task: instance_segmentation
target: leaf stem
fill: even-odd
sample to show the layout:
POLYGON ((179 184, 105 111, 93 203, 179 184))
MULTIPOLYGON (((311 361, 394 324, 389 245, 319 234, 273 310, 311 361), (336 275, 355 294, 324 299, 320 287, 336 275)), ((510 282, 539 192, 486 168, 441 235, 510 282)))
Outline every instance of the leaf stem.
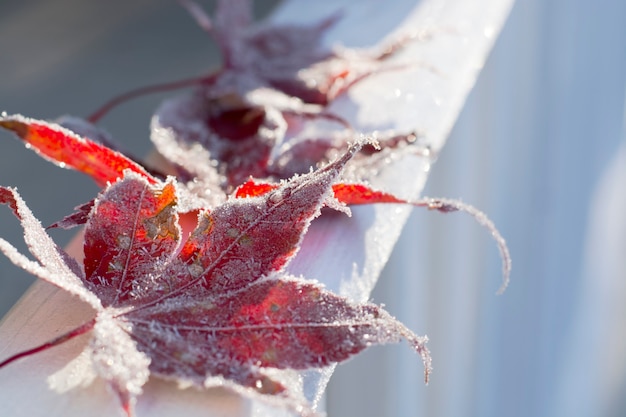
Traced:
POLYGON ((172 82, 149 85, 132 90, 117 96, 107 102, 89 116, 87 118, 88 122, 95 124, 109 112, 114 108, 125 102, 144 95, 184 88, 196 85, 211 84, 216 80, 218 72, 207 76, 197 77, 179 80, 172 82))
POLYGON ((467 213, 475 218, 479 224, 486 228, 490 233, 498 248, 502 262, 502 283, 497 292, 498 295, 502 294, 505 290, 509 283, 512 264, 511 258, 508 247, 505 240, 498 230, 493 222, 484 213, 473 206, 457 200, 441 198, 433 198, 425 197, 419 200, 411 202, 412 205, 418 207, 424 207, 430 210, 436 210, 445 213, 457 211, 461 211, 467 213))
POLYGON ((79 326, 63 334, 36 347, 17 353, 1 362, 0 363, 0 368, 1 368, 21 358, 32 355, 56 346, 65 342, 73 338, 81 335, 93 329, 95 322, 95 318, 90 321, 86 322, 79 326))

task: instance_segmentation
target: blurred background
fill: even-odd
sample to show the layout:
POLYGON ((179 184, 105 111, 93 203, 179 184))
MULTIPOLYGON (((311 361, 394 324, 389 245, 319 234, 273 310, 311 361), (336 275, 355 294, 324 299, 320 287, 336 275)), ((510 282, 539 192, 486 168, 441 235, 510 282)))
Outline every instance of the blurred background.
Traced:
MULTIPOLYGON (((406 345, 375 347, 337 369, 326 396, 329 416, 597 416, 616 417, 626 415, 626 139, 625 130, 626 56, 626 2, 619 0, 520 0, 515 6, 440 158, 431 171, 426 195, 459 198, 488 212, 509 243, 514 263, 512 283, 504 295, 495 296, 500 275, 498 255, 485 231, 466 216, 414 212, 372 297, 418 333, 429 335, 435 370, 431 384, 424 388, 421 364, 406 345)), ((144 85, 202 75, 216 65, 216 49, 180 6, 170 1, 0 0, 0 110, 49 120, 66 113, 85 117, 113 95, 144 85)), ((51 166, 6 133, 0 132, 0 185, 16 186, 42 224, 51 224, 94 195, 98 188, 84 176, 51 166)), ((151 95, 129 102, 106 117, 102 123, 125 148, 139 156, 149 152, 148 119, 164 95, 151 95)), ((6 312, 33 280, 0 256, 0 316, 6 312)), ((24 250, 19 227, 7 209, 0 213, 0 235, 24 250)), ((255 1, 257 16, 267 15, 278 1, 255 1)), ((62 245, 72 233, 52 231, 62 245)), ((210 12, 214 3, 202 2, 210 12)))

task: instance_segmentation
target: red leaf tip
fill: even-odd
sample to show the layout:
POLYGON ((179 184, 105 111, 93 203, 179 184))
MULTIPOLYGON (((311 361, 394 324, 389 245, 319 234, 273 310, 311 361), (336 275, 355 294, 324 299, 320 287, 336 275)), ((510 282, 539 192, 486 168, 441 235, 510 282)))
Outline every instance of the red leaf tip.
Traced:
POLYGON ((21 116, 17 115, 8 116, 4 112, 0 117, 0 127, 10 130, 17 134, 18 136, 22 137, 26 134, 28 129, 26 124, 24 120, 19 119, 26 119, 21 116))

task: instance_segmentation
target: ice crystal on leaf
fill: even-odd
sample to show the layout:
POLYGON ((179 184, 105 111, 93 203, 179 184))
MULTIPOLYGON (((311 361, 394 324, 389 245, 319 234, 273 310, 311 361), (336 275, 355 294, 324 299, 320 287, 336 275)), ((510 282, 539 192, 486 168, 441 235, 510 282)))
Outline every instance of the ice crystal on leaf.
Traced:
POLYGON ((328 291, 317 283, 288 275, 284 267, 295 254, 310 223, 333 195, 332 187, 347 162, 360 147, 356 144, 338 160, 314 172, 291 179, 260 196, 232 199, 214 208, 200 211, 196 228, 186 239, 182 237, 178 214, 175 180, 149 182, 146 176, 127 170, 124 176, 105 188, 94 203, 86 224, 83 268, 79 267, 51 240, 14 189, 0 187, 0 202, 9 205, 20 220, 34 261, 18 253, 12 245, 0 238, 0 250, 17 265, 87 302, 97 315, 78 328, 41 346, 6 359, 0 366, 91 331, 91 343, 87 346, 94 369, 111 387, 128 415, 132 414, 133 405, 149 375, 188 382, 199 387, 226 386, 244 395, 261 398, 303 414, 313 413, 304 399, 269 373, 265 369, 309 369, 342 361, 371 345, 406 339, 424 360, 427 376, 430 369, 430 360, 424 338, 417 337, 380 307, 369 303, 355 303, 328 291))

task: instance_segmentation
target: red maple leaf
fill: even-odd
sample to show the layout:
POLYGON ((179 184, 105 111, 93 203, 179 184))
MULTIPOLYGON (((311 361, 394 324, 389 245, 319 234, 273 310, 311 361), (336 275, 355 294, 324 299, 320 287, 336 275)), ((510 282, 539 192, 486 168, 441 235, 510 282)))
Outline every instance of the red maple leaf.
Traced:
POLYGON ((127 414, 132 415, 135 400, 150 375, 188 382, 199 387, 223 385, 244 395, 261 398, 303 414, 313 413, 303 399, 265 370, 270 369, 303 369, 321 367, 344 360, 371 345, 406 339, 423 358, 428 376, 431 361, 423 338, 417 337, 380 307, 369 303, 356 303, 327 291, 320 284, 287 275, 285 266, 298 250, 302 238, 312 220, 332 195, 332 186, 348 161, 360 147, 356 145, 338 160, 312 173, 294 178, 260 196, 232 199, 212 209, 200 211, 196 229, 185 239, 181 237, 175 180, 149 181, 147 175, 126 170, 124 177, 103 189, 88 217, 84 247, 85 258, 82 267, 57 247, 13 189, 0 187, 0 202, 10 206, 22 223, 27 244, 36 261, 28 259, 7 242, 0 238, 0 250, 18 266, 78 297, 94 308, 95 318, 87 318, 83 325, 40 346, 13 356, 0 363, 0 368, 18 359, 55 346, 83 333, 91 332, 91 341, 87 347, 94 369, 113 389, 127 414))

